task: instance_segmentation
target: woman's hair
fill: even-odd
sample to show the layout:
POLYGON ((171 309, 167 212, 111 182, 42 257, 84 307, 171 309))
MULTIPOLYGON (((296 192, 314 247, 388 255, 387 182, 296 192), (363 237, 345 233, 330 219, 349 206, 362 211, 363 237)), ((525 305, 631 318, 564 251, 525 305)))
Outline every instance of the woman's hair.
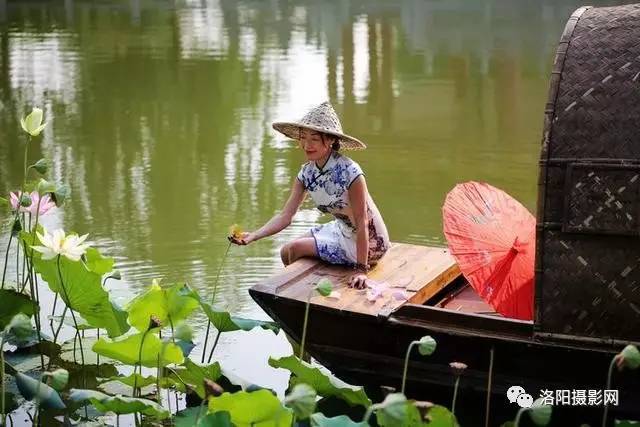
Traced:
POLYGON ((334 151, 339 151, 341 147, 341 145, 338 137, 334 135, 326 133, 323 133, 323 139, 326 138, 332 140, 333 140, 331 147, 334 151))

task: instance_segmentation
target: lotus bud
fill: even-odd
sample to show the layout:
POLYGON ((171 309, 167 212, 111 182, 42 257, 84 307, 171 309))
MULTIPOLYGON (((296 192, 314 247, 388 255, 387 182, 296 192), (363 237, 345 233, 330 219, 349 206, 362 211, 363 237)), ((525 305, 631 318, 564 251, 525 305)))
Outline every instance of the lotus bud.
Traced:
POLYGON ((449 365, 454 375, 459 376, 463 374, 464 370, 466 370, 468 366, 465 364, 461 362, 451 362, 449 365))
POLYGON ((37 161, 32 167, 39 173, 43 175, 47 173, 51 167, 51 163, 48 159, 42 158, 37 161))
POLYGON ((327 297, 331 294, 333 286, 331 281, 325 278, 322 278, 317 284, 315 288, 318 292, 320 294, 323 296, 327 297))
POLYGON ((429 420, 428 411, 435 405, 431 402, 425 401, 414 401, 413 403, 414 405, 418 410, 421 416, 421 419, 425 420, 429 420))
POLYGON ((315 412, 317 393, 313 388, 306 384, 301 383, 294 386, 290 394, 284 400, 285 405, 292 409, 297 419, 303 420, 311 416, 315 412))
POLYGON ((20 200, 20 205, 23 207, 27 207, 31 206, 32 202, 32 200, 29 194, 25 193, 21 195, 20 200))
POLYGON ((160 320, 156 315, 152 315, 151 317, 150 315, 150 320, 148 330, 154 329, 156 328, 160 328, 162 325, 160 320))
POLYGON ((205 392, 205 399, 208 399, 210 397, 217 397, 223 394, 224 390, 220 385, 213 381, 209 379, 205 378, 203 381, 204 388, 205 392))
POLYGON ((380 388, 382 392, 385 397, 392 393, 394 393, 396 392, 396 388, 391 386, 380 386, 380 388))
POLYGON ((33 108, 31 113, 21 120, 21 125, 24 131, 34 137, 39 135, 46 125, 47 123, 42 124, 43 115, 43 111, 39 108, 33 108))
POLYGON ((49 385, 53 388, 58 391, 62 391, 66 386, 68 382, 69 376, 69 372, 66 370, 61 368, 51 372, 45 372, 43 375, 50 378, 49 385))
POLYGON ((640 367, 640 352, 636 346, 632 345, 627 345, 621 352, 614 357, 617 366, 620 371, 625 367, 633 370, 640 367))
POLYGON ((43 195, 49 193, 53 193, 57 190, 55 184, 46 180, 41 178, 38 183, 36 187, 37 190, 39 194, 43 195))
POLYGON ((435 351, 437 343, 431 336, 423 336, 418 342, 418 349, 420 354, 424 356, 431 355, 435 351))
POLYGON ((533 422, 538 426, 546 426, 550 421, 552 413, 552 406, 544 404, 544 400, 541 398, 537 398, 533 403, 528 412, 533 422))

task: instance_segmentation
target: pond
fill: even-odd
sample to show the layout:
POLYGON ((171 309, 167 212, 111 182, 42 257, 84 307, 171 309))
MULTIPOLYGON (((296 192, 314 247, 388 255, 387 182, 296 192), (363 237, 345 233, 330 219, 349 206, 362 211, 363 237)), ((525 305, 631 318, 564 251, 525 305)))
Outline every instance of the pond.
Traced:
MULTIPOLYGON (((204 295, 209 295, 226 249, 229 225, 236 223, 249 230, 260 226, 282 207, 304 157, 301 151, 270 128, 273 121, 299 118, 311 106, 328 99, 335 106, 347 132, 368 143, 368 150, 349 154, 365 169, 368 187, 384 217, 393 241, 443 245, 441 208, 445 195, 457 183, 469 180, 486 181, 510 193, 535 213, 538 159, 544 108, 552 59, 566 19, 582 3, 576 0, 388 1, 240 1, 230 0, 28 1, 0 0, 0 193, 5 194, 21 182, 23 146, 18 120, 35 106, 43 107, 49 125, 30 153, 30 161, 45 156, 54 160, 52 177, 69 182, 73 200, 47 219, 46 225, 86 233, 94 246, 116 259, 123 280, 108 283, 117 301, 123 304, 157 277, 165 282, 186 281, 204 295)), ((287 231, 249 246, 232 248, 220 274, 220 295, 231 312, 266 320, 266 316, 250 298, 247 289, 281 268, 279 249, 285 242, 327 219, 307 200, 287 231)), ((255 330, 248 335, 227 334, 216 351, 222 362, 254 381, 283 390, 287 378, 266 365, 267 356, 288 354, 291 348, 283 336, 255 330)), ((7 217, 0 242, 5 248, 9 221, 7 217)), ((202 317, 193 326, 201 333, 202 317)))

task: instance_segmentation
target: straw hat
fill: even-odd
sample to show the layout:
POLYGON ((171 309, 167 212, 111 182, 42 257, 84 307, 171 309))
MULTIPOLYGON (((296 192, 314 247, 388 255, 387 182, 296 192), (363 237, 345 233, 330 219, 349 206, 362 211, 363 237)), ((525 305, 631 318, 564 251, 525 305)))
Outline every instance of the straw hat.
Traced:
POLYGON ((299 140, 301 127, 332 135, 338 137, 342 148, 354 150, 365 149, 366 145, 359 140, 343 133, 340 121, 335 111, 329 102, 325 102, 312 109, 301 119, 297 122, 274 122, 272 126, 277 131, 294 140, 299 140))

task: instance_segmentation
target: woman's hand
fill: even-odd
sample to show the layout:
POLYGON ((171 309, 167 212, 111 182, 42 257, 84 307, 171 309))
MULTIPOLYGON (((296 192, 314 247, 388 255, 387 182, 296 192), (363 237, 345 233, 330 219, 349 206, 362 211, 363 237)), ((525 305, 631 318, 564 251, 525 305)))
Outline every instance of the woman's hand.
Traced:
POLYGON ((247 245, 252 242, 258 239, 256 237, 253 233, 249 232, 243 232, 238 236, 228 236, 228 240, 232 243, 233 243, 237 245, 247 245))
POLYGON ((358 272, 351 276, 351 277, 348 284, 349 287, 353 287, 357 289, 365 289, 366 287, 367 275, 362 272, 358 272))

